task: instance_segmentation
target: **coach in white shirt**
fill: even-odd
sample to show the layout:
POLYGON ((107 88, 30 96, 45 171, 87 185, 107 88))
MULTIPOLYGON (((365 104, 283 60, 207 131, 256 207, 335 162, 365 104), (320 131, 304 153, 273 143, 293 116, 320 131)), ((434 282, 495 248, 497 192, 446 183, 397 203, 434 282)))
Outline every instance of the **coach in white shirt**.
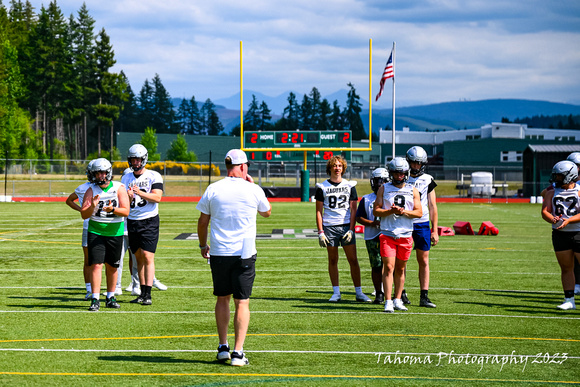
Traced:
POLYGON ((210 260, 214 290, 213 294, 217 297, 215 312, 219 341, 217 359, 224 362, 230 359, 233 366, 243 366, 249 363, 243 352, 243 346, 250 319, 249 301, 255 276, 255 263, 257 252, 255 244, 256 232, 256 212, 265 217, 271 216, 271 207, 261 187, 253 183, 253 179, 248 173, 248 160, 245 152, 239 149, 232 149, 226 154, 225 161, 227 172, 227 177, 208 186, 196 208, 201 212, 198 222, 197 230, 202 257, 210 260), (234 319, 235 341, 234 350, 230 356, 230 349, 227 340, 227 335, 230 318, 230 301, 232 294, 235 302, 235 314, 234 319), (211 220, 210 244, 207 243, 208 229, 211 220))

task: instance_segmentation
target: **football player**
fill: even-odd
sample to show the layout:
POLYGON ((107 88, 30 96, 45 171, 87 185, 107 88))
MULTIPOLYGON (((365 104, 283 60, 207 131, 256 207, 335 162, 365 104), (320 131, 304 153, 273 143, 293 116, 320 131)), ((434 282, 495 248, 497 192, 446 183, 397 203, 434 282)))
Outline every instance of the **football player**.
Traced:
POLYGON ((573 162, 567 160, 558 162, 553 166, 550 182, 554 184, 554 189, 547 192, 541 209, 542 218, 552 225, 552 242, 556 257, 561 269, 561 279, 565 297, 564 302, 557 307, 562 310, 568 310, 575 309, 574 288, 574 274, 573 267, 575 259, 580 261, 580 200, 578 192, 580 187, 575 181, 578 177, 578 169, 573 162))
POLYGON ((316 201, 316 221, 319 239, 319 246, 327 248, 328 258, 328 269, 333 289, 333 294, 329 300, 331 302, 337 302, 341 300, 339 281, 338 260, 339 256, 338 247, 342 246, 348 261, 352 278, 356 293, 356 301, 365 302, 372 301, 362 291, 360 269, 357 257, 355 232, 355 218, 358 198, 355 186, 357 182, 351 182, 342 178, 347 168, 347 161, 342 156, 333 156, 327 161, 326 171, 330 178, 316 185, 315 197, 316 201))
POLYGON ((133 172, 123 175, 122 182, 126 186, 130 202, 130 211, 127 222, 129 242, 129 247, 135 255, 137 260, 141 291, 139 296, 130 302, 145 305, 152 305, 151 294, 155 272, 154 257, 159 237, 159 224, 158 205, 161 201, 163 192, 163 179, 159 173, 145 168, 148 158, 148 151, 142 144, 135 144, 129 148, 127 159, 129 166, 133 172))
MULTIPOLYGON (((579 293, 580 295, 580 263, 576 260, 575 259, 574 264, 575 286, 574 293, 578 295, 579 293)), ((576 164, 577 167, 580 172, 580 152, 572 152, 567 158, 567 160, 571 161, 576 164)), ((578 181, 578 178, 575 180, 578 181)))
POLYGON ((382 273, 383 265, 379 250, 380 243, 379 239, 380 231, 380 218, 373 216, 373 207, 377 192, 382 185, 388 181, 388 171, 384 168, 377 168, 371 172, 370 183, 373 192, 363 196, 358 206, 356 214, 356 221, 364 226, 364 237, 371 267, 371 276, 375 292, 375 297, 374 304, 380 304, 384 302, 384 294, 382 288, 382 273))
MULTIPOLYGON (((429 299, 428 294, 430 277, 429 262, 429 252, 432 245, 435 246, 439 242, 438 227, 438 214, 436 200, 435 188, 437 185, 431 175, 425 173, 425 168, 428 159, 426 151, 422 147, 414 146, 409 149, 406 154, 406 159, 409 164, 410 172, 408 183, 413 186, 418 190, 420 195, 423 214, 421 218, 414 219, 413 224, 413 238, 419 270, 420 296, 420 301, 419 306, 433 308, 437 306, 429 299)), ((405 289, 402 298, 405 303, 411 303, 406 296, 405 289)))
POLYGON ((384 312, 393 313, 395 309, 404 311, 408 310, 404 305, 401 299, 405 278, 405 270, 406 264, 411 254, 413 242, 412 236, 413 230, 413 219, 422 217, 422 209, 419 192, 411 185, 407 183, 409 172, 409 165, 403 157, 395 157, 389 162, 387 167, 391 181, 379 187, 373 209, 373 214, 381 219, 380 252, 383 262, 383 285, 386 298, 384 312), (392 301, 392 292, 393 282, 395 287, 395 297, 392 301))
POLYGON ((83 219, 89 219, 88 234, 88 260, 91 267, 91 282, 92 296, 89 311, 98 311, 100 307, 99 296, 103 263, 106 267, 106 278, 107 284, 106 307, 118 309, 120 305, 116 301, 115 294, 117 279, 117 270, 121 256, 123 241, 124 219, 129 213, 129 201, 124 184, 112 181, 112 167, 110 162, 102 157, 93 161, 90 172, 90 177, 92 184, 85 193, 87 200, 83 200, 81 215, 83 219))

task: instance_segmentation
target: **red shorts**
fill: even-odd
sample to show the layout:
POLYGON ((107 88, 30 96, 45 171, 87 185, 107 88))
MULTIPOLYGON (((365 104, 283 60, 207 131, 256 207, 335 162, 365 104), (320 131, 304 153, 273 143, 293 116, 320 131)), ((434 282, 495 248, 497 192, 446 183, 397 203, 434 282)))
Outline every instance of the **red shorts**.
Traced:
POLYGON ((381 234, 379 238, 380 238, 380 253, 381 257, 395 257, 400 260, 404 261, 408 261, 412 252, 413 242, 413 237, 401 238, 397 239, 381 234))

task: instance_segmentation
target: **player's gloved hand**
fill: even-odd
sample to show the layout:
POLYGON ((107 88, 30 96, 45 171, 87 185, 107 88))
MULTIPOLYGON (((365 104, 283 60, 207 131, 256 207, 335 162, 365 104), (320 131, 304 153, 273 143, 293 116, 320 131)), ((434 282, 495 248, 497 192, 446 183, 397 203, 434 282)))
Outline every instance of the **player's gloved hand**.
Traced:
POLYGON ((319 246, 325 248, 329 243, 329 241, 325 235, 324 232, 320 232, 318 236, 319 240, 319 246))
POLYGON ((342 239, 345 243, 349 243, 352 239, 354 236, 354 232, 352 230, 348 230, 343 236, 342 239))

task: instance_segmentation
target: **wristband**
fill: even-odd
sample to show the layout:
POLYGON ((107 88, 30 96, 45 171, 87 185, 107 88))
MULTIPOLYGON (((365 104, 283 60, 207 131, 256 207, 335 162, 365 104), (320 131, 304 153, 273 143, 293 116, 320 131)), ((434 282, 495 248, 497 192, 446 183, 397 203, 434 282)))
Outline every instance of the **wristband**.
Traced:
POLYGON ((319 229, 318 234, 321 234, 325 232, 321 230, 320 230, 319 229))
POLYGON ((202 249, 202 250, 207 248, 208 247, 207 244, 203 246, 201 245, 199 245, 199 248, 202 249))

